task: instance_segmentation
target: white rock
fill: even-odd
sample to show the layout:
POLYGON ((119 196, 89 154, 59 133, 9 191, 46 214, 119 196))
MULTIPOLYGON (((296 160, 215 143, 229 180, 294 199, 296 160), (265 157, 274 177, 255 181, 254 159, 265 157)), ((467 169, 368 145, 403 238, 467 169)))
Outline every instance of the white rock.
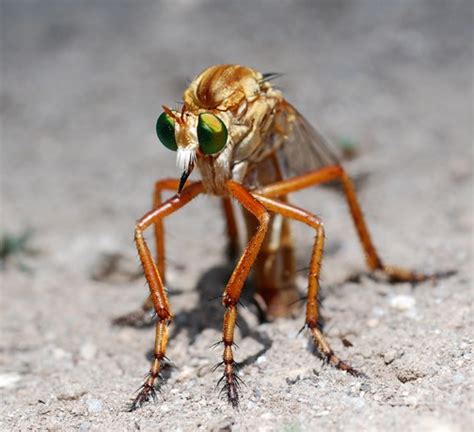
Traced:
POLYGON ((414 308, 415 307, 416 301, 414 297, 413 296, 405 295, 397 295, 390 298, 389 302, 391 307, 397 310, 402 311, 407 311, 414 308))
POLYGON ((21 375, 20 375, 16 373, 6 373, 4 374, 0 374, 0 388, 11 388, 15 387, 15 384, 21 380, 21 375))
POLYGON ((91 427, 91 423, 89 422, 82 422, 79 427, 79 432, 85 432, 89 431, 91 427))
POLYGON ((71 357, 71 354, 67 351, 59 347, 54 347, 53 350, 53 357, 58 360, 66 359, 71 357))
POLYGON ((102 411, 103 409, 102 401, 97 399, 87 399, 86 403, 87 405, 88 411, 91 413, 97 413, 102 411))
POLYGON ((466 379, 462 373, 460 372, 453 374, 453 384, 462 384, 466 379))
POLYGON ((366 325, 370 328, 374 328, 378 326, 379 324, 379 320, 375 318, 371 318, 366 321, 366 325))
POLYGON ((357 410, 360 410, 364 408, 365 404, 365 402, 363 398, 361 397, 356 397, 354 398, 350 398, 350 402, 353 407, 357 410))
POLYGON ((80 356, 85 360, 90 360, 94 359, 95 356, 97 351, 97 347, 93 344, 89 342, 87 342, 81 346, 80 351, 80 356))

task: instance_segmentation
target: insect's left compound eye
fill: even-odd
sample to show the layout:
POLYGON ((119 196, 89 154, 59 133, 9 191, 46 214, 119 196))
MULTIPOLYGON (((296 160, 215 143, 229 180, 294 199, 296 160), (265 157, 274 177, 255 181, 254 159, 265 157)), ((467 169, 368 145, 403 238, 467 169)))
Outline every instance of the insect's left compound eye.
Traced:
POLYGON ((208 113, 204 113, 199 116, 199 119, 197 129, 198 138, 200 147, 203 153, 209 155, 219 152, 226 145, 228 133, 225 124, 215 115, 208 113))
POLYGON ((177 151, 177 146, 175 136, 175 120, 171 116, 164 112, 158 117, 156 125, 157 136, 164 146, 173 151, 177 151))

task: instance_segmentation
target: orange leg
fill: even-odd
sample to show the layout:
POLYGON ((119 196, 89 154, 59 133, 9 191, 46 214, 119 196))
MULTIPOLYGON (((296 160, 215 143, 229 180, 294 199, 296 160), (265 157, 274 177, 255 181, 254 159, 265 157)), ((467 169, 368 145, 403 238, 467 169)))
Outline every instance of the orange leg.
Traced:
POLYGON ((270 216, 264 207, 241 185, 233 181, 228 181, 227 188, 232 196, 238 200, 240 204, 244 207, 258 219, 259 223, 257 230, 246 246, 229 280, 225 289, 222 302, 226 309, 224 317, 222 342, 224 346, 223 362, 224 368, 224 374, 221 380, 225 380, 225 384, 224 388, 227 394, 228 400, 235 408, 238 404, 238 378, 235 372, 235 363, 232 348, 234 344, 234 333, 237 316, 237 304, 241 295, 242 287, 249 273, 262 244, 267 230, 270 216))
MULTIPOLYGON (((229 255, 233 256, 237 255, 239 249, 237 224, 231 202, 227 196, 221 199, 226 221, 226 229, 229 243, 228 247, 229 255)), ((165 284, 165 240, 163 222, 161 219, 154 223, 155 233, 156 257, 157 268, 162 276, 163 282, 165 284)), ((162 191, 167 190, 175 192, 178 190, 180 179, 165 179, 156 182, 155 185, 153 197, 153 209, 158 208, 162 202, 162 191)), ((187 182, 188 186, 193 183, 187 182)))
MULTIPOLYGON (((299 296, 296 287, 295 280, 296 268, 289 221, 280 215, 271 215, 267 234, 254 264, 252 277, 255 282, 256 288, 254 299, 264 320, 272 320, 279 317, 287 317, 293 313, 299 296)), ((248 232, 253 233, 256 227, 253 215, 245 213, 245 218, 248 232)))
POLYGON ((226 221, 226 230, 228 241, 227 250, 227 254, 230 259, 234 259, 237 255, 239 251, 239 244, 238 229, 236 220, 234 212, 230 198, 224 197, 221 201, 226 221))
MULTIPOLYGON (((163 283, 165 284, 165 245, 165 241, 163 221, 160 217, 154 224, 154 230, 156 253, 156 261, 158 270, 162 278, 163 283)), ((162 203, 162 191, 167 190, 177 192, 180 180, 178 179, 163 179, 155 183, 153 197, 153 209, 157 209, 162 203)), ((193 183, 188 183, 189 185, 193 183)))
MULTIPOLYGON (((288 220, 280 215, 272 215, 270 221, 267 234, 253 268, 253 278, 256 288, 254 299, 259 309, 261 319, 272 320, 278 317, 289 317, 295 311, 299 296, 296 286, 296 265, 290 224, 288 220)), ((284 178, 283 169, 277 156, 274 152, 264 164, 260 165, 263 171, 256 169, 257 182, 261 184, 269 184, 284 178)), ((253 232, 255 228, 255 219, 248 213, 244 214, 248 232, 253 232)), ((288 202, 287 195, 279 196, 279 201, 288 202)))
POLYGON ((132 404, 129 410, 134 410, 138 408, 145 402, 155 397, 155 390, 154 385, 162 367, 162 363, 165 358, 168 334, 168 326, 172 319, 172 315, 161 275, 158 267, 154 261, 143 235, 143 233, 150 225, 155 224, 162 219, 178 210, 198 195, 204 190, 201 182, 197 182, 187 186, 180 195, 176 195, 163 203, 157 208, 144 215, 137 223, 135 229, 135 241, 139 256, 150 291, 150 296, 157 316, 155 342, 154 347, 154 358, 152 362, 149 374, 146 380, 132 404))
POLYGON ((355 226, 365 254, 368 267, 371 271, 379 270, 385 273, 391 282, 399 282, 403 281, 420 282, 425 280, 447 275, 448 273, 429 275, 415 272, 397 267, 384 265, 377 252, 373 244, 361 209, 356 196, 354 185, 342 166, 338 165, 323 168, 319 170, 278 182, 260 189, 255 192, 268 197, 277 197, 312 186, 334 180, 340 180, 342 184, 344 192, 350 211, 355 226))
POLYGON ((293 219, 304 223, 316 230, 316 236, 311 256, 308 280, 308 286, 305 323, 311 333, 315 345, 319 351, 329 363, 340 369, 357 376, 359 373, 345 362, 339 359, 334 353, 318 326, 319 310, 318 311, 319 279, 324 246, 324 229, 323 224, 318 217, 306 211, 285 202, 280 202, 259 194, 252 194, 265 208, 272 212, 279 213, 284 217, 293 219))
MULTIPOLYGON (((142 327, 151 324, 151 317, 150 313, 153 309, 153 302, 150 294, 143 303, 140 309, 128 313, 113 320, 114 324, 123 326, 142 327)), ((160 218, 154 225, 155 231, 156 263, 164 285, 166 284, 165 277, 165 240, 163 222, 160 218)), ((162 191, 167 190, 177 192, 180 179, 163 179, 155 183, 153 195, 153 204, 152 209, 158 208, 162 202, 162 191)))
MULTIPOLYGON (((115 319, 114 323, 118 325, 138 327, 142 327, 150 323, 150 313, 153 309, 153 303, 150 295, 148 296, 140 308, 115 319)), ((228 250, 229 257, 235 257, 238 252, 238 236, 237 225, 230 200, 228 197, 222 199, 222 203, 226 220, 227 232, 229 241, 228 250)), ((165 251, 165 240, 163 219, 159 219, 154 224, 154 232, 156 252, 156 264, 164 285, 166 284, 165 251)), ((153 199, 153 209, 158 208, 162 203, 162 191, 168 191, 177 192, 180 179, 164 179, 156 182, 154 186, 153 199)), ((193 183, 188 182, 188 186, 193 183)))

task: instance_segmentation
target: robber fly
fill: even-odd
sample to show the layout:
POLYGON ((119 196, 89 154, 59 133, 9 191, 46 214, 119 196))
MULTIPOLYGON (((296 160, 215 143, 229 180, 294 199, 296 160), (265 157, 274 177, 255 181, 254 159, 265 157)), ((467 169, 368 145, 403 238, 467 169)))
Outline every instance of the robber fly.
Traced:
MULTIPOLYGON (((216 65, 205 70, 193 80, 184 93, 182 109, 176 111, 165 106, 156 123, 156 132, 161 143, 176 154, 177 165, 182 174, 180 178, 160 180, 155 184, 153 209, 136 222, 135 241, 150 293, 142 308, 144 312, 154 310, 157 319, 153 361, 147 378, 131 406, 132 411, 154 397, 156 381, 165 361, 169 326, 173 318, 165 288, 165 260, 163 220, 201 194, 220 197, 225 215, 230 252, 238 253, 238 231, 231 199, 235 199, 245 209, 244 218, 246 222, 248 241, 223 292, 222 301, 225 310, 223 324, 223 377, 224 389, 230 403, 235 407, 239 400, 238 390, 239 382, 233 352, 237 307, 243 286, 252 268, 256 286, 256 300, 268 318, 287 316, 298 297, 295 281, 295 260, 289 220, 295 220, 310 226, 316 233, 310 260, 306 300, 305 324, 319 353, 330 364, 353 375, 358 375, 357 371, 334 353, 318 325, 318 307, 319 277, 324 248, 324 225, 317 216, 290 203, 287 194, 334 180, 340 182, 370 270, 384 273, 389 280, 419 282, 434 277, 383 264, 372 242, 352 182, 326 140, 270 83, 277 74, 264 74, 240 65, 216 65), (154 260, 142 233, 154 225, 157 254, 154 260), (186 181, 195 167, 200 171, 201 181, 186 181), (163 190, 176 191, 175 195, 163 202, 161 196, 163 190)), ((130 323, 132 315, 119 319, 119 323, 130 323)))

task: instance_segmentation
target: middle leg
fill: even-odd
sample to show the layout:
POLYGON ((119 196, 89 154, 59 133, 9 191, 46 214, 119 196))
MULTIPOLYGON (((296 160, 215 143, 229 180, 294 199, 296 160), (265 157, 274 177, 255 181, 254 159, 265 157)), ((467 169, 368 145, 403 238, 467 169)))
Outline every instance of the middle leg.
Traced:
MULTIPOLYGON (((253 267, 253 279, 255 283, 255 289, 254 300, 259 310, 262 320, 272 320, 279 317, 292 316, 298 302, 299 296, 296 286, 296 267, 291 232, 289 224, 289 220, 278 214, 272 214, 270 220, 268 230, 260 251, 253 267)), ((248 233, 252 233, 256 230, 257 224, 254 216, 248 212, 244 214, 248 233)))
POLYGON ((225 218, 226 222, 227 246, 226 250, 227 256, 231 260, 235 259, 238 255, 239 249, 239 236, 237 223, 236 219, 230 198, 225 197, 221 199, 221 203, 225 218))

